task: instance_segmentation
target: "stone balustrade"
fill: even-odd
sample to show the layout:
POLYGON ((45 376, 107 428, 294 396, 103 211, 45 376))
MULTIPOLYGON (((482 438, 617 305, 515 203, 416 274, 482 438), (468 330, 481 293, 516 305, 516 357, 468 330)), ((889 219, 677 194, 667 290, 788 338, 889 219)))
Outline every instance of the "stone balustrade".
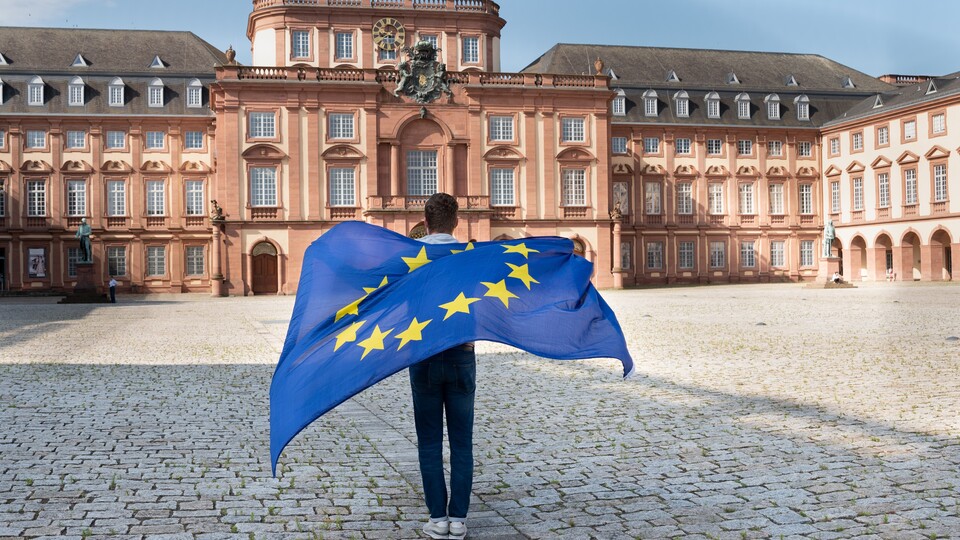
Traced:
POLYGON ((279 7, 339 7, 360 8, 405 9, 431 11, 448 11, 478 13, 486 13, 499 16, 500 5, 492 0, 253 0, 254 11, 269 9, 279 7))

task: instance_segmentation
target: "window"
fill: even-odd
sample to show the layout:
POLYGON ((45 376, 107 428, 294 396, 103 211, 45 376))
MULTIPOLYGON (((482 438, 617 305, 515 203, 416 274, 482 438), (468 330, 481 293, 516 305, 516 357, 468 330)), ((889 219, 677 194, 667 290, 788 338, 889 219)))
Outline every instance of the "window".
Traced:
POLYGON ((720 155, 722 151, 722 139, 707 139, 707 155, 720 155))
POLYGON ((106 138, 106 149, 125 149, 126 132, 122 131, 107 131, 106 138))
POLYGON ((146 215, 150 216, 165 216, 165 182, 161 180, 146 181, 147 209, 146 215))
POLYGON ((715 119, 720 118, 720 100, 719 96, 716 92, 712 92, 706 95, 707 113, 708 118, 715 119))
POLYGON ((154 79, 150 84, 148 88, 148 107, 162 107, 164 104, 164 85, 160 79, 154 79))
POLYGON ((661 197, 661 184, 658 182, 645 182, 645 215, 660 215, 662 212, 661 197))
POLYGON ((437 192, 438 188, 438 175, 437 170, 438 156, 437 151, 409 151, 407 154, 407 173, 408 195, 415 196, 430 196, 437 192))
POLYGON ((562 142, 585 142, 585 120, 582 118, 563 118, 561 124, 562 142))
POLYGON ((585 169, 565 169, 563 172, 563 183, 562 202, 563 206, 586 206, 586 173, 585 169))
POLYGON ((146 149, 151 150, 162 150, 165 146, 165 133, 161 131, 146 131, 146 149))
POLYGON ((612 145, 612 152, 615 154, 627 154, 627 137, 613 137, 611 147, 612 145))
POLYGON ((753 140, 738 140, 737 143, 738 155, 746 156, 747 155, 752 155, 753 151, 753 140))
POLYGON ((708 189, 708 208, 711 215, 724 215, 723 192, 723 184, 719 183, 710 183, 708 189))
POLYGON ((147 246, 147 276, 163 276, 165 273, 166 262, 165 261, 165 248, 162 246, 147 246))
POLYGON ((679 269, 690 270, 694 268, 694 242, 690 241, 679 241, 678 258, 678 265, 679 269))
POLYGON ((739 185, 739 213, 745 215, 750 215, 754 214, 754 188, 753 184, 744 183, 739 185))
POLYGON ((68 106, 83 106, 85 103, 85 85, 81 77, 74 77, 68 86, 68 106))
POLYGON ((839 155, 840 151, 840 139, 836 137, 830 139, 830 155, 839 155))
POLYGON ((840 213, 841 209, 841 198, 840 181, 832 181, 831 184, 831 213, 835 214, 840 213))
POLYGON ((67 248, 67 277, 77 277, 77 265, 81 260, 81 249, 78 247, 67 248))
POLYGON ((768 156, 773 157, 782 157, 783 153, 782 148, 782 141, 777 140, 768 141, 768 156))
POLYGON ((934 202, 942 202, 947 200, 947 166, 944 164, 938 164, 933 167, 934 185, 934 202))
POLYGON ((798 143, 798 157, 812 157, 812 143, 807 141, 802 141, 798 143))
POLYGON ((767 115, 769 120, 780 120, 780 101, 779 97, 775 94, 770 94, 765 100, 767 108, 767 115))
POLYGON ((292 58, 310 58, 310 34, 308 31, 300 30, 295 30, 291 32, 292 46, 292 58))
POLYGON ((644 109, 644 115, 650 117, 658 116, 658 98, 657 93, 653 90, 649 90, 643 93, 644 109))
POLYGON ((33 180, 26 183, 27 191, 27 215, 30 217, 46 217, 46 182, 41 180, 33 180))
POLYGON ((886 126, 882 126, 877 129, 877 144, 881 146, 889 144, 889 128, 886 126))
POLYGON ((681 91, 676 94, 675 97, 676 113, 677 117, 684 118, 689 117, 689 98, 687 92, 681 91))
POLYGON ((779 183, 769 184, 769 211, 771 215, 784 215, 784 209, 783 184, 779 183))
POLYGON ((491 192, 491 205, 495 206, 512 207, 516 205, 515 201, 514 184, 514 169, 494 168, 490 170, 491 192))
POLYGON ((356 199, 355 168, 331 168, 329 173, 330 193, 330 204, 334 207, 356 207, 356 199))
MULTIPOLYGON (((379 59, 381 62, 390 61, 395 61, 397 58, 397 48, 395 47, 389 50, 385 49, 379 49, 378 54, 379 59)), ((383 40, 383 44, 392 44, 396 39, 392 36, 385 36, 383 40)))
POLYGON ((82 180, 67 180, 67 215, 77 217, 86 216, 86 182, 82 180))
POLYGON ((188 85, 187 92, 187 108, 198 108, 202 107, 203 101, 203 88, 202 84, 199 80, 195 79, 188 85))
POLYGON ((770 255, 771 267, 778 268, 784 267, 786 265, 785 260, 785 242, 776 240, 771 242, 771 253, 770 255))
POLYGON ((916 138, 916 120, 911 120, 904 122, 903 127, 903 136, 905 140, 912 140, 916 138))
POLYGON ((852 135, 852 151, 859 151, 863 150, 863 136, 862 132, 857 132, 852 135))
POLYGON ((335 58, 339 60, 354 58, 353 36, 353 32, 337 32, 335 38, 335 58))
POLYGON ((82 130, 68 130, 66 133, 66 149, 81 149, 86 147, 86 132, 82 130))
POLYGON ((890 205, 890 192, 889 173, 880 173, 878 176, 878 203, 880 208, 888 208, 890 205))
POLYGON ((677 213, 681 215, 692 215, 693 211, 692 184, 688 182, 681 182, 676 185, 677 195, 677 213))
POLYGON ((107 182, 107 215, 113 217, 126 216, 126 182, 113 180, 107 182))
POLYGON ((26 135, 26 148, 31 149, 39 149, 46 148, 46 130, 27 130, 26 135))
POLYGON ((463 51, 463 63, 479 63, 480 60, 479 55, 479 37, 464 37, 462 41, 463 51))
MULTIPOLYGON (((808 121, 810 117, 810 107, 809 102, 800 101, 796 103, 797 117, 798 121, 808 121)), ((805 99, 807 97, 801 96, 805 99)))
POLYGON ((653 137, 645 137, 644 140, 644 153, 649 154, 658 154, 660 150, 660 139, 653 137))
POLYGON ((750 99, 748 95, 744 93, 740 93, 736 98, 738 114, 738 119, 750 119, 750 99))
POLYGON ((802 214, 808 215, 813 213, 813 205, 812 184, 802 184, 799 186, 800 212, 802 214))
POLYGON ((755 249, 755 241, 741 241, 740 258, 741 267, 746 268, 753 268, 756 266, 755 249))
POLYGON ((111 276, 123 276, 127 274, 126 247, 108 246, 107 251, 108 271, 111 276))
POLYGON ((438 35, 421 35, 419 39, 422 41, 426 41, 430 43, 435 49, 438 48, 438 35))
POLYGON ((814 241, 810 240, 802 240, 800 243, 800 265, 808 267, 814 265, 814 241))
POLYGON ((205 272, 205 263, 204 246, 186 246, 186 270, 185 274, 189 276, 202 276, 205 272))
POLYGON ((196 150, 203 149, 203 145, 204 139, 202 131, 186 131, 184 137, 184 148, 190 150, 196 150))
POLYGON ((650 270, 658 270, 663 268, 663 242, 647 242, 647 253, 646 268, 650 270))
POLYGON ((716 269, 724 268, 726 266, 725 259, 725 243, 721 241, 712 241, 710 244, 710 267, 716 269))
POLYGON ((612 105, 612 114, 615 116, 625 116, 626 112, 626 99, 625 95, 621 94, 616 96, 613 100, 612 105))
POLYGON ((124 105, 125 101, 125 83, 119 78, 114 78, 111 82, 108 88, 108 92, 109 106, 116 107, 124 105))
POLYGON ((904 171, 905 191, 905 205, 913 205, 917 204, 918 197, 917 186, 917 178, 916 169, 909 169, 904 171))
POLYGON ((680 155, 691 154, 691 139, 687 138, 677 138, 675 141, 675 146, 676 154, 680 155))
POLYGON ((513 116, 491 116, 489 120, 490 134, 490 141, 514 141, 513 116))
POLYGON ((862 177, 852 178, 853 190, 853 210, 858 211, 863 209, 863 181, 862 177))
MULTIPOLYGON (((4 149, 5 148, 6 132, 4 129, 0 129, 0 149, 4 149)), ((2 88, 0 88, 0 91, 2 91, 2 88)))
POLYGON ((276 137, 276 115, 272 112, 251 112, 249 115, 249 138, 266 138, 271 139, 276 137))
POLYGON ((28 105, 33 106, 42 106, 44 103, 44 90, 45 84, 41 78, 38 76, 32 79, 28 86, 28 105))
POLYGON ((944 113, 940 113, 932 116, 931 125, 932 123, 932 132, 935 134, 942 134, 946 132, 945 115, 944 113))
POLYGON ((270 167, 254 167, 250 169, 251 185, 251 206, 256 207, 277 207, 277 189, 276 168, 270 167))
POLYGON ((351 113, 331 113, 329 116, 329 131, 331 139, 355 139, 354 121, 355 116, 351 113))
POLYGON ((200 216, 204 215, 204 182, 200 180, 187 180, 185 183, 185 214, 189 216, 200 216))
MULTIPOLYGON (((6 191, 0 191, 0 217, 6 217, 6 191)), ((0 178, 0 182, 4 181, 0 178)))

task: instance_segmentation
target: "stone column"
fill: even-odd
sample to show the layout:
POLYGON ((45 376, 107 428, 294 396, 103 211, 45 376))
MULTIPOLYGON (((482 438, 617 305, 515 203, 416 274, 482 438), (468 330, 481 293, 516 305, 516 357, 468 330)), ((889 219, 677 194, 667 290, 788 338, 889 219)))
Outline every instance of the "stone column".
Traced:
POLYGON ((401 195, 400 186, 400 144, 395 143, 391 145, 390 178, 391 186, 390 195, 395 197, 401 195))
POLYGON ((212 274, 211 279, 211 296, 216 297, 223 296, 223 286, 224 278, 221 267, 221 238, 220 223, 213 221, 212 226, 213 231, 212 238, 212 246, 211 255, 212 263, 211 270, 212 274))
POLYGON ((613 266, 612 270, 613 280, 613 289, 623 289, 623 275, 624 271, 622 267, 622 215, 618 205, 610 212, 610 216, 613 221, 613 234, 612 257, 613 266))

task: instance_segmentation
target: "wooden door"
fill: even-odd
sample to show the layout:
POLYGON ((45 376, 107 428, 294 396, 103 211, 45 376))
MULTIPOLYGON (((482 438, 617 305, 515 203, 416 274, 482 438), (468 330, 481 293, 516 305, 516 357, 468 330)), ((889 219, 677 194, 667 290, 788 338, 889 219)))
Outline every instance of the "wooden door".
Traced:
POLYGON ((276 294, 278 291, 278 278, 277 255, 265 254, 253 255, 253 266, 252 287, 254 294, 276 294))

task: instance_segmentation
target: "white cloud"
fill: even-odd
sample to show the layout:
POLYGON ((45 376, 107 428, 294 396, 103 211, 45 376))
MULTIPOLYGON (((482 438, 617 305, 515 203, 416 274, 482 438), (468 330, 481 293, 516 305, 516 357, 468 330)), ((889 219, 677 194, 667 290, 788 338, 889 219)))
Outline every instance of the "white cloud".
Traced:
POLYGON ((16 26, 16 25, 39 26, 55 23, 59 26, 66 26, 68 13, 70 9, 77 5, 90 2, 92 0, 0 0, 0 25, 16 26))

